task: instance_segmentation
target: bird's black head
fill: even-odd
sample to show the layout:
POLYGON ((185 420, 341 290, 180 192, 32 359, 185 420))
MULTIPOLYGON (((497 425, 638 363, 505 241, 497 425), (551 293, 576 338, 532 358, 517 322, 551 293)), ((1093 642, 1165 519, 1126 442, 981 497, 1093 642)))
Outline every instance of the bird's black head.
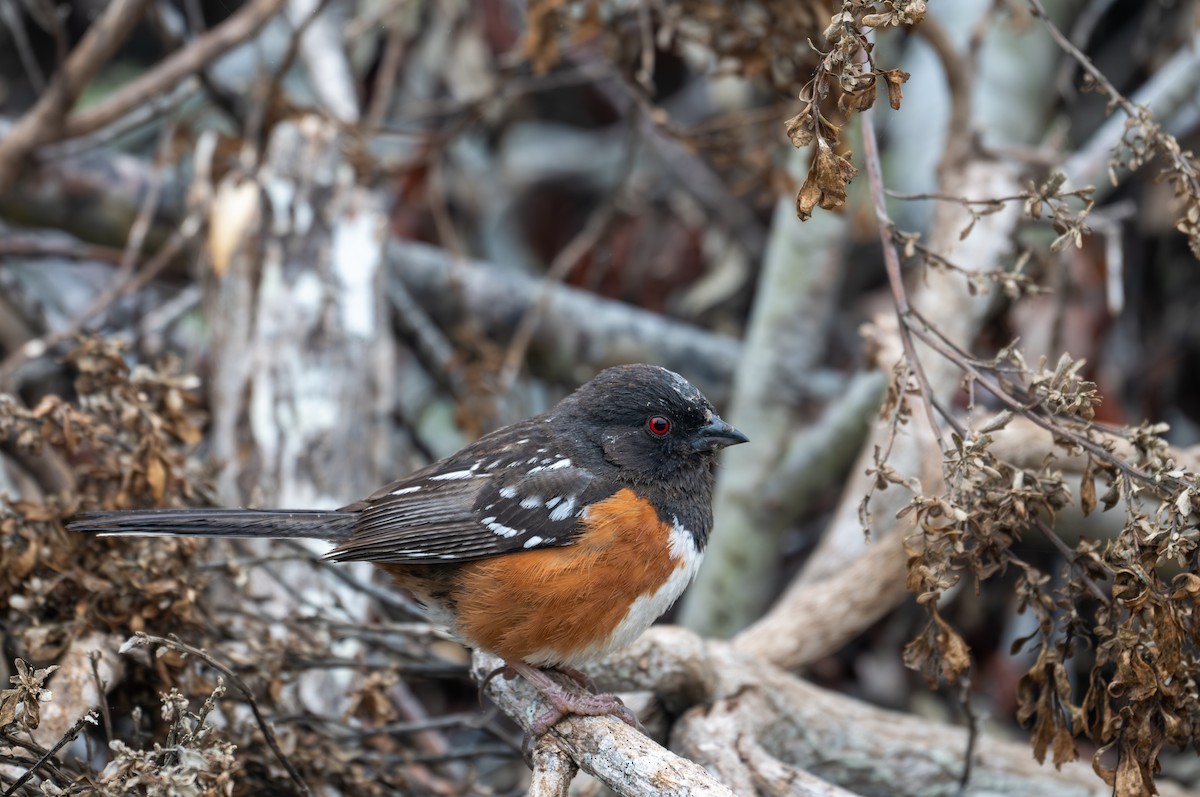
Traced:
POLYGON ((682 489, 710 486, 716 451, 726 446, 747 442, 747 438, 719 417, 708 400, 688 381, 672 371, 656 366, 636 364, 607 368, 561 403, 559 411, 571 416, 589 428, 588 436, 600 445, 604 459, 619 470, 618 478, 632 484, 673 483, 682 489), (705 484, 691 484, 698 479, 705 484))

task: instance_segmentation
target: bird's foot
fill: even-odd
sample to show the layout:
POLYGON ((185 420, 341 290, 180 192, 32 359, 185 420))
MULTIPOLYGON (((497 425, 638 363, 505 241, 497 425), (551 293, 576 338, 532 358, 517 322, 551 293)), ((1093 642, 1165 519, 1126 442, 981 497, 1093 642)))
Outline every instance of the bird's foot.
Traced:
POLYGON ((593 679, 586 673, 578 669, 566 666, 557 666, 559 667, 550 668, 566 676, 576 683, 581 687, 594 695, 600 693, 593 679))
MULTIPOLYGON (((613 716, 643 733, 647 732, 634 713, 614 694, 608 693, 592 694, 572 690, 550 677, 546 670, 521 662, 509 662, 508 667, 522 676, 545 697, 552 707, 536 719, 530 727, 530 738, 541 737, 566 716, 613 716)), ((584 688, 595 689, 589 676, 573 668, 555 668, 584 688)))
POLYGON ((647 732, 633 711, 626 706, 617 695, 609 693, 595 694, 572 693, 565 690, 560 694, 543 693, 553 706, 536 719, 530 729, 531 737, 536 738, 545 734, 556 724, 567 716, 613 716, 645 734, 647 732))

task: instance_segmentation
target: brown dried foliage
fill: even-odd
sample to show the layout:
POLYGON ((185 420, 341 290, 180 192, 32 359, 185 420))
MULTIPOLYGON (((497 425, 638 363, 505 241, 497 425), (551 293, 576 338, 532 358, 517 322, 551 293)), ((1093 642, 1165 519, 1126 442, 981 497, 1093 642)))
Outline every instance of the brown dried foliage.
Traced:
MULTIPOLYGON (((75 493, 0 503, 0 627, 5 629, 12 674, 0 696, 0 746, 10 762, 35 770, 23 793, 214 795, 297 792, 297 787, 247 708, 247 690, 273 724, 279 749, 306 784, 349 794, 462 793, 475 772, 443 763, 465 755, 459 745, 437 754, 414 743, 423 721, 392 701, 388 688, 412 672, 467 681, 464 662, 432 643, 432 632, 422 624, 349 623, 336 611, 315 618, 265 611, 259 596, 265 581, 279 578, 272 564, 299 559, 298 567, 326 568, 320 557, 297 545, 265 560, 235 543, 179 538, 95 538, 65 533, 61 520, 78 509, 127 506, 182 505, 204 501, 205 473, 195 465, 194 449, 204 426, 193 377, 181 375, 173 362, 131 368, 119 343, 89 338, 66 358, 76 370, 77 401, 48 396, 31 411, 13 396, 0 396, 0 439, 11 456, 56 457, 79 477, 75 493), (90 714, 62 737, 63 749, 43 749, 30 740, 47 701, 65 699, 54 690, 55 664, 76 640, 98 629, 117 641, 146 629, 167 637, 177 635, 193 646, 151 644, 148 652, 126 649, 123 681, 111 685, 105 722, 90 714), (334 670, 374 672, 376 676, 347 691, 346 710, 330 717, 312 712, 299 697, 300 681, 334 670), (72 757, 69 740, 81 733, 89 751, 83 760, 72 757), (357 654, 336 656, 339 640, 354 637, 357 654), (217 563, 205 564, 200 555, 227 552, 217 563), (205 660, 187 652, 203 648, 205 660), (220 677, 214 661, 229 671, 220 677), (400 732, 386 730, 400 720, 400 732)), ((515 757, 514 746, 481 743, 482 731, 467 731, 465 744, 502 759, 515 757)), ((0 791, 10 787, 11 771, 0 773, 0 791)), ((454 723, 439 717, 429 726, 454 729, 454 723)), ((375 590, 350 579, 347 590, 375 590)), ((457 723, 462 728, 475 718, 465 713, 457 723)))
POLYGON ((833 16, 823 35, 826 49, 818 50, 819 64, 800 91, 801 110, 785 122, 785 129, 793 144, 798 148, 817 143, 812 164, 796 198, 797 215, 802 221, 810 218, 816 208, 835 211, 846 203, 846 187, 857 173, 849 152, 839 153, 843 129, 853 113, 867 110, 874 105, 880 84, 885 87, 890 107, 898 109, 902 101, 902 85, 910 76, 899 69, 884 70, 877 67, 872 56, 874 45, 869 36, 869 30, 918 23, 925 15, 925 5, 921 0, 877 2, 843 0, 841 10, 833 16))
MULTIPOLYGON (((677 51, 692 44, 712 53, 713 61, 748 78, 761 78, 781 93, 795 94, 811 67, 812 58, 803 43, 820 35, 834 4, 831 0, 758 0, 734 4, 707 3, 694 0, 652 0, 648 5, 658 28, 653 42, 640 42, 640 46, 677 51)), ((536 0, 527 5, 527 23, 521 51, 542 72, 560 63, 564 41, 584 42, 609 33, 607 46, 619 52, 623 30, 625 42, 637 40, 635 23, 626 4, 593 0, 536 0)))
MULTIPOLYGON (((968 371, 967 387, 1003 396, 1010 407, 983 424, 954 435, 943 454, 944 495, 917 495, 900 514, 911 518, 917 531, 909 541, 910 587, 930 613, 926 630, 906 648, 905 661, 931 682, 954 682, 968 673, 972 662, 964 639, 938 614, 939 599, 966 576, 978 591, 985 579, 1014 570, 1018 608, 1036 617, 1038 630, 1013 646, 1033 653, 1035 661, 1020 682, 1018 719, 1031 730, 1034 756, 1060 764, 1078 757, 1077 738, 1093 741, 1095 771, 1121 795, 1153 794, 1159 753, 1166 745, 1200 749, 1200 621, 1196 599, 1200 591, 1200 539, 1195 512, 1200 476, 1177 464, 1162 436, 1164 425, 1107 430, 1092 420, 1100 400, 1095 385, 1079 377, 1082 364, 1065 355, 1053 366, 1029 366, 1013 344, 987 362, 946 347, 943 351, 968 371), (998 458, 991 449, 994 434, 1010 422, 1016 410, 1051 430, 1062 452, 1088 461, 1077 493, 1051 455, 1039 468, 1021 468, 998 458), (1104 542, 1082 539, 1072 551, 1053 531, 1058 511, 1076 500, 1086 514, 1097 508, 1125 512, 1125 527, 1117 538, 1104 542), (1045 572, 1020 557, 1017 544, 1030 533, 1048 538, 1065 556, 1061 573, 1045 572), (1082 656, 1090 673, 1085 683, 1073 684, 1067 667, 1082 656), (1116 453, 1121 440, 1136 454, 1124 458, 1116 453), (1116 750, 1116 764, 1107 763, 1110 750, 1116 750)), ((906 422, 914 387, 893 388, 893 424, 906 422)), ((881 467, 878 488, 904 481, 881 467)))
MULTIPOLYGON (((795 96, 801 92, 821 56, 809 43, 820 41, 837 0, 756 0, 734 4, 698 2, 691 0, 656 0, 634 5, 601 0, 537 0, 527 5, 527 23, 520 51, 538 73, 545 72, 570 60, 586 62, 590 53, 601 50, 637 99, 643 112, 666 134, 705 155, 725 177, 736 193, 747 193, 782 184, 794 189, 775 157, 779 136, 778 120, 795 96), (716 76, 735 74, 749 80, 762 95, 776 98, 764 107, 723 114, 691 128, 678 125, 645 95, 655 87, 650 73, 657 58, 664 53, 671 53, 694 70, 716 76)), ((899 85, 904 76, 896 70, 884 78, 890 97, 899 102, 899 85)), ((764 201, 774 201, 773 190, 761 193, 764 201)))
POLYGON ((30 410, 12 396, 0 395, 0 439, 19 456, 59 458, 79 477, 78 494, 47 497, 45 501, 19 500, 0 503, 0 603, 20 610, 6 628, 29 660, 54 661, 76 635, 86 629, 139 631, 149 622, 175 629, 194 623, 195 601, 203 583, 192 583, 189 565, 196 542, 176 539, 153 545, 85 539, 65 533, 61 519, 82 507, 179 505, 195 499, 192 485, 201 481, 187 468, 187 452, 200 437, 202 419, 189 388, 195 381, 177 376, 169 363, 158 369, 128 367, 118 344, 95 339, 83 342, 67 359, 77 370, 78 405, 48 395, 30 410), (115 544, 128 555, 111 556, 115 544))

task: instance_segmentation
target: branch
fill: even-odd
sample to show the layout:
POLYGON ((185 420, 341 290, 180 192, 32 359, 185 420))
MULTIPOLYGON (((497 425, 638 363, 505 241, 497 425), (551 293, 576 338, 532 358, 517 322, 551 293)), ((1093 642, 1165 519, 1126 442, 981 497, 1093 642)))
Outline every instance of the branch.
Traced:
MULTIPOLYGON (((627 724, 613 717, 569 717, 556 724, 547 735, 581 769, 597 778, 619 795, 638 797, 648 794, 684 793, 698 797, 733 797, 733 792, 715 780, 702 767, 670 752, 627 724)), ((527 732, 539 715, 551 709, 549 703, 524 680, 498 677, 489 679, 483 692, 527 732)), ((495 656, 476 652, 471 669, 477 682, 482 682, 503 663, 495 656)), ((550 778, 549 773, 535 773, 535 781, 544 782, 550 778)))
POLYGON ((83 729, 88 722, 95 722, 95 715, 92 711, 88 713, 78 719, 72 726, 53 746, 45 751, 36 762, 31 765, 4 793, 4 797, 12 797, 20 791, 22 786, 35 775, 38 770, 45 765, 64 747, 75 739, 83 729))
MULTIPOLYGON (((535 372, 567 384, 579 381, 581 365, 589 369, 636 360, 654 362, 682 373, 718 405, 728 399, 729 380, 743 349, 736 339, 567 286, 551 285, 529 348, 535 372)), ((541 279, 481 263, 464 264, 442 249, 418 243, 393 239, 387 243, 384 256, 393 275, 401 280, 413 298, 444 329, 454 331, 467 322, 492 340, 510 340, 522 316, 538 300, 544 285, 541 279)))
MULTIPOLYGON (((654 691, 679 718, 671 734, 672 748, 702 765, 738 794, 831 794, 830 784, 858 793, 918 797, 958 793, 969 730, 887 710, 812 685, 744 651, 738 644, 702 639, 682 628, 656 625, 627 649, 603 662, 594 672, 602 686, 654 691), (764 787, 776 774, 794 779, 795 791, 782 791, 764 787)), ((1112 793, 1086 763, 1071 762, 1058 769, 1037 764, 1024 741, 1008 741, 985 734, 979 737, 967 792, 1022 795, 1098 797, 1112 793)), ((1162 797, 1182 797, 1185 791, 1173 783, 1158 782, 1162 797)))
POLYGON ((797 669, 838 650, 864 630, 910 597, 906 583, 907 557, 904 546, 905 534, 880 528, 875 541, 865 552, 839 572, 819 582, 795 581, 767 614, 733 639, 733 644, 739 651, 786 669, 797 669))
MULTIPOLYGON (((821 214, 802 224, 796 220, 794 201, 789 197, 776 202, 771 234, 745 335, 744 354, 738 365, 728 414, 755 444, 729 450, 722 455, 723 470, 714 495, 714 526, 719 532, 708 542, 707 562, 684 599, 678 622, 705 635, 729 636, 759 617, 771 599, 778 569, 780 540, 793 519, 763 500, 763 488, 777 474, 777 463, 787 457, 803 388, 824 355, 836 294, 846 271, 844 261, 847 215, 821 214)), ((802 169, 808 151, 794 150, 791 156, 794 169, 802 169)), ((790 494, 793 512, 803 511, 804 496, 798 491, 790 494)))
MULTIPOLYGON (((1196 33, 1189 45, 1181 48, 1148 79, 1128 101, 1135 107, 1145 107, 1170 133, 1181 135, 1187 131, 1180 122, 1194 123, 1194 117, 1188 111, 1195 108, 1195 99, 1200 89, 1200 33, 1196 33)), ((1095 198, 1100 200, 1115 187, 1108 176, 1108 163, 1127 128, 1125 118, 1115 115, 1109 117, 1064 163, 1062 168, 1071 185, 1091 185, 1096 187, 1095 198)))
MULTIPOLYGON (((910 312, 909 300, 905 288, 898 255, 892 233, 892 225, 886 209, 886 193, 884 185, 872 109, 866 109, 861 113, 865 163, 874 213, 879 232, 885 269, 897 315, 904 319, 910 312)), ((907 326, 902 324, 900 328, 900 337, 908 370, 917 381, 922 403, 931 432, 940 449, 944 445, 933 404, 935 397, 922 363, 916 353, 911 334, 907 326)))
POLYGON ((536 744, 532 753, 532 765, 533 773, 526 797, 568 797, 570 784, 578 771, 578 767, 568 754, 555 742, 551 736, 547 735, 536 744))
POLYGON ((199 37, 187 47, 174 53, 148 72, 109 95, 102 101, 91 107, 71 115, 56 137, 38 142, 42 143, 85 135, 116 121, 153 98, 171 90, 184 79, 200 71, 219 57, 256 34, 283 5, 285 0, 252 0, 221 24, 199 37))
POLYGON ((121 45, 135 27, 149 0, 113 0, 87 32, 55 75, 49 87, 0 142, 0 192, 6 191, 13 183, 24 159, 39 146, 62 137, 67 114, 88 82, 121 45))

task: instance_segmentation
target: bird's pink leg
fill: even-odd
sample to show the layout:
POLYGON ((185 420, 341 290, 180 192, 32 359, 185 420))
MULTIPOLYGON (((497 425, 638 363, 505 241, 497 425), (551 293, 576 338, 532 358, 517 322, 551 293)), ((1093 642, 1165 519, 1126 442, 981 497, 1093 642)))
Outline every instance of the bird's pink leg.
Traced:
MULTIPOLYGON (((508 666, 532 685, 549 701, 552 707, 534 722, 530 729, 531 736, 536 738, 543 735, 560 720, 569 715, 590 716, 614 716, 645 734, 645 729, 636 716, 615 694, 608 693, 594 694, 569 690, 555 680, 544 670, 522 661, 508 661, 508 666)), ((577 681, 576 672, 589 682, 590 678, 576 670, 569 672, 564 670, 564 674, 577 681)))

